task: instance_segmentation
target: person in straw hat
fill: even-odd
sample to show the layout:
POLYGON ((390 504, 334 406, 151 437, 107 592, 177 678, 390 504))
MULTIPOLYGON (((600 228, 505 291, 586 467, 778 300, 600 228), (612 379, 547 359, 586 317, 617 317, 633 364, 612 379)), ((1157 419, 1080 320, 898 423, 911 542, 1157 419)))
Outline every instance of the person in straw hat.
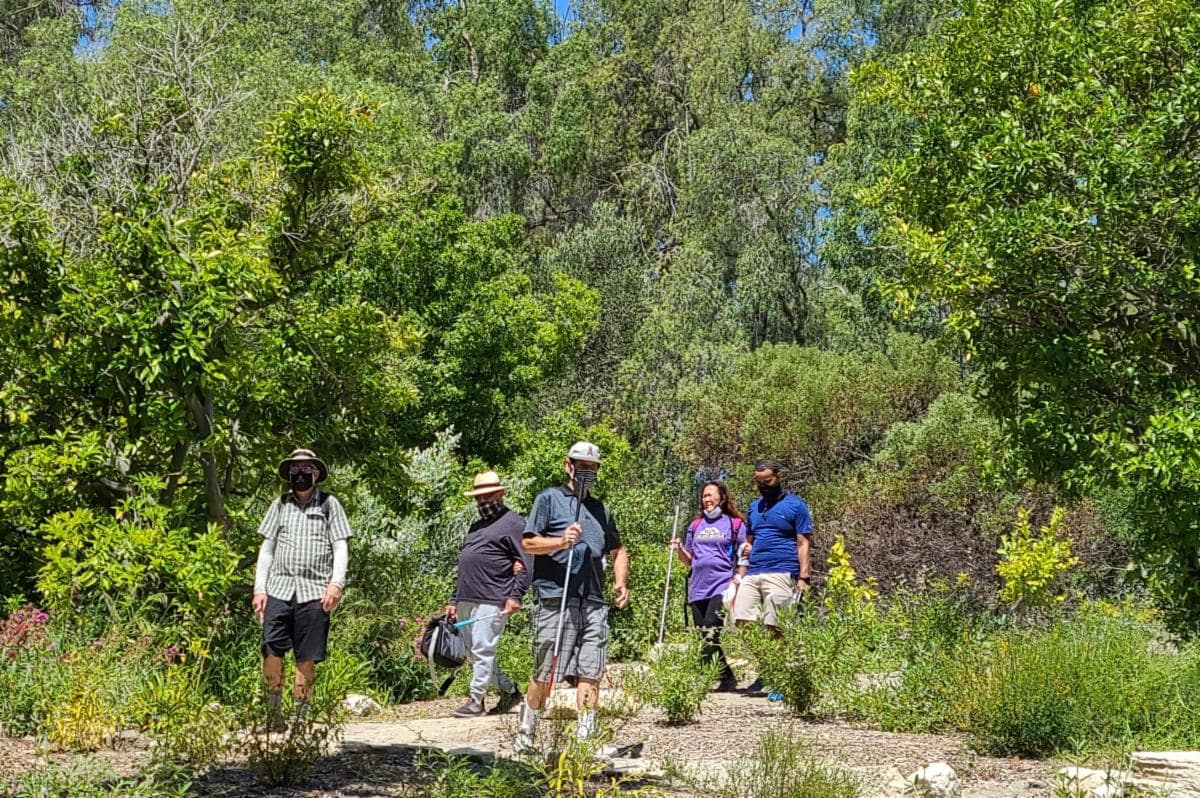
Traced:
POLYGON ((486 471, 476 475, 473 485, 464 495, 475 498, 480 516, 468 529, 459 553, 456 585, 450 602, 445 608, 446 615, 462 624, 460 631, 472 668, 469 700, 453 712, 457 717, 476 717, 484 714, 486 696, 490 687, 497 688, 501 696, 493 711, 499 713, 508 712, 523 696, 495 660, 500 640, 509 617, 520 610, 522 599, 529 587, 532 562, 521 546, 526 520, 503 504, 505 488, 496 472, 486 471))
POLYGON ((253 609, 263 628, 262 649, 264 682, 267 691, 269 728, 278 731, 287 728, 281 710, 283 656, 290 650, 294 651, 296 666, 294 692, 296 722, 304 722, 313 691, 316 665, 326 657, 330 615, 340 602, 345 585, 348 562, 348 541, 352 533, 344 510, 336 498, 316 488, 328 476, 328 468, 311 449, 297 449, 278 465, 277 474, 290 488, 273 501, 257 531, 263 539, 258 558, 252 602, 253 609))

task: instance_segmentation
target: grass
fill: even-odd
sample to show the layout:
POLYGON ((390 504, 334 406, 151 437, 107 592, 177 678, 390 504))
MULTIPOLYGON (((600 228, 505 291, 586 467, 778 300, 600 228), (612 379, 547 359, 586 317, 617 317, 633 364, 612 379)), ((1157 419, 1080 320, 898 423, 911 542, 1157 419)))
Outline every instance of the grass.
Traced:
POLYGON ((846 771, 819 763, 809 755, 802 740, 798 737, 787 733, 771 731, 761 736, 752 752, 744 756, 723 774, 700 784, 705 794, 717 798, 859 798, 862 794, 862 786, 856 777, 846 771))

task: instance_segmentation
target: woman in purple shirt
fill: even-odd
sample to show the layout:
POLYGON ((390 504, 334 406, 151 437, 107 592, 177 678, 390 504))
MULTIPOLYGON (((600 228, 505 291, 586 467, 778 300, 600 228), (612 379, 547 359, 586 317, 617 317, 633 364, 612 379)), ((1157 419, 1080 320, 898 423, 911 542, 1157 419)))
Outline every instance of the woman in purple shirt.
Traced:
POLYGON ((672 545, 682 563, 691 567, 691 573, 688 600, 696 627, 702 631, 705 642, 701 655, 704 662, 716 657, 722 668, 719 691, 732 691, 736 689, 736 677, 719 645, 719 638, 723 620, 720 614, 722 595, 731 584, 737 585, 746 565, 738 563, 737 555, 745 541, 745 523, 735 506, 724 483, 712 480, 704 485, 700 497, 700 512, 688 528, 683 541, 673 540, 672 545))

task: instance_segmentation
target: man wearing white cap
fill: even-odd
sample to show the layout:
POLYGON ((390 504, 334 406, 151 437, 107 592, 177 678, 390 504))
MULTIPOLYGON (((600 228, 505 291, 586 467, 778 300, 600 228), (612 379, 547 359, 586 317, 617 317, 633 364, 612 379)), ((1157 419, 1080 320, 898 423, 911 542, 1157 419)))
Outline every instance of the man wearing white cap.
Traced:
POLYGON ((523 551, 522 542, 525 520, 503 504, 505 488, 496 472, 488 471, 476 475, 473 488, 463 494, 475 498, 480 518, 469 527, 459 553, 456 585, 452 599, 445 609, 450 619, 463 623, 461 634, 473 671, 468 702, 456 709, 454 714, 459 717, 477 717, 484 714, 486 695, 490 687, 496 687, 501 695, 494 712, 507 713, 521 698, 521 694, 496 661, 500 639, 509 617, 520 610, 522 598, 529 587, 532 565, 530 556, 523 551))
POLYGON ((580 506, 577 489, 594 483, 600 463, 600 451, 594 444, 579 441, 570 448, 564 466, 567 477, 566 485, 545 490, 535 500, 524 533, 524 550, 533 555, 533 586, 537 595, 533 610, 534 642, 534 671, 521 709, 516 746, 518 750, 532 749, 539 715, 551 682, 573 677, 577 685, 578 736, 584 740, 594 733, 600 681, 605 669, 608 637, 607 607, 604 594, 605 557, 611 554, 614 578, 614 600, 619 609, 628 605, 628 554, 621 542, 611 511, 599 500, 588 495, 580 506), (557 662, 554 654, 560 628, 562 637, 557 662))
POLYGON ((257 532, 263 538, 257 563, 252 607, 263 627, 262 648, 264 679, 267 691, 270 728, 278 731, 285 726, 280 709, 282 682, 282 657, 290 650, 294 650, 296 669, 294 692, 296 719, 303 722, 312 695, 316 664, 325 659, 330 615, 340 602, 348 564, 348 542, 352 535, 345 512, 336 498, 316 488, 329 474, 326 465, 310 449, 297 449, 279 464, 277 473, 291 488, 273 501, 257 532))

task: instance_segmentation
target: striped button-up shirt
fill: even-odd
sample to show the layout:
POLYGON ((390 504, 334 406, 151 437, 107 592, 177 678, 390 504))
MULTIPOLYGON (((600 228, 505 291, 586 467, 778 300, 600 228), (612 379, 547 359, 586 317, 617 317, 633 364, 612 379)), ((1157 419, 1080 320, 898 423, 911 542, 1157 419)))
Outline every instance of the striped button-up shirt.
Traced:
POLYGON ((267 578, 267 595, 286 601, 293 598, 300 603, 321 598, 333 575, 333 540, 348 540, 352 535, 344 509, 335 497, 315 491, 306 507, 301 508, 290 493, 274 500, 259 527, 259 535, 275 542, 275 553, 267 578))

